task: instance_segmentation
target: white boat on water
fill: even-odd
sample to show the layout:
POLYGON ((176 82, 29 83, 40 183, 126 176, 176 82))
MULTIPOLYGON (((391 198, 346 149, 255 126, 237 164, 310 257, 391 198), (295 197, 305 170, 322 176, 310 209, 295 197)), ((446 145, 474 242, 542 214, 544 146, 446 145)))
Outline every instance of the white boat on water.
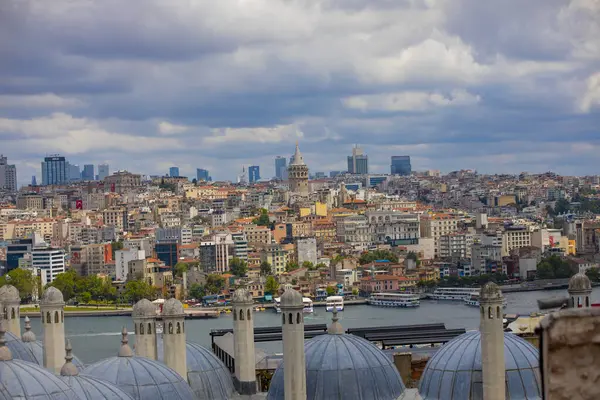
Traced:
MULTIPOLYGON (((478 307, 480 306, 479 299, 479 291, 476 293, 472 293, 469 297, 464 299, 464 304, 470 306, 474 307, 478 307)), ((502 304, 504 309, 505 308, 507 307, 507 302, 506 298, 503 298, 502 304)))
POLYGON ((407 293, 374 293, 367 299, 368 304, 375 306, 390 307, 418 307, 420 304, 420 300, 419 295, 415 294, 407 293))
POLYGON ((463 301, 466 300, 473 294, 479 294, 479 288, 437 288, 434 292, 431 297, 434 300, 463 301))
MULTIPOLYGON (((313 308, 313 303, 311 299, 306 297, 303 297, 303 302, 304 306, 303 311, 305 313, 313 313, 314 309, 313 308)), ((274 307, 277 313, 281 312, 280 304, 281 304, 280 298, 279 297, 274 299, 274 307)))
POLYGON ((342 296, 330 296, 326 298, 326 311, 328 312, 332 312, 334 308, 334 306, 337 310, 339 312, 344 310, 344 300, 342 296))

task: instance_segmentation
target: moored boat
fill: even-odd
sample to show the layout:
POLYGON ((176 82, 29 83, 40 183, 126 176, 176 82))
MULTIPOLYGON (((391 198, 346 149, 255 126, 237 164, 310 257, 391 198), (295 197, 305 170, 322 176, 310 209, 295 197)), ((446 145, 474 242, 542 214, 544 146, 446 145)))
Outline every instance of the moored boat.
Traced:
MULTIPOLYGON (((474 307, 478 307, 480 306, 479 297, 479 292, 471 294, 468 298, 464 298, 464 304, 470 306, 474 307)), ((507 302, 506 298, 503 298, 502 304, 505 309, 507 306, 507 302)))
POLYGON ((326 311, 328 312, 332 312, 334 308, 334 306, 337 310, 339 312, 344 310, 344 300, 342 296, 330 296, 326 298, 326 311))
MULTIPOLYGON (((313 303, 311 299, 306 297, 303 297, 303 302, 304 306, 303 311, 305 313, 313 313, 314 309, 313 308, 313 303)), ((274 308, 278 314, 279 313, 281 312, 280 304, 281 306, 280 299, 279 297, 274 299, 274 308)))
POLYGON ((399 307, 403 308, 414 307, 418 307, 420 304, 420 299, 418 294, 402 293, 374 293, 367 299, 368 304, 375 306, 390 307, 399 307))
POLYGON ((432 295, 431 298, 435 300, 459 301, 463 301, 469 298, 473 294, 479 294, 479 288, 437 288, 432 295))

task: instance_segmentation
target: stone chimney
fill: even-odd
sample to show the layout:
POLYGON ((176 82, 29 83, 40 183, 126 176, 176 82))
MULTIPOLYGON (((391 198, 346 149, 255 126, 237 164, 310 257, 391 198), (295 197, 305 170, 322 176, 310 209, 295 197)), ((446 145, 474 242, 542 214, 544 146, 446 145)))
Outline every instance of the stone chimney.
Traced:
POLYGON ((253 315, 253 299, 251 293, 245 288, 239 288, 234 293, 232 298, 233 310, 234 351, 235 369, 234 383, 238 392, 244 395, 251 395, 257 393, 256 370, 253 315))
POLYGON ((481 288, 480 295, 480 321, 481 343, 482 374, 483 376, 483 398, 486 400, 505 400, 505 368, 504 345, 503 316, 502 308, 503 296, 498 286, 494 282, 489 282, 481 288))

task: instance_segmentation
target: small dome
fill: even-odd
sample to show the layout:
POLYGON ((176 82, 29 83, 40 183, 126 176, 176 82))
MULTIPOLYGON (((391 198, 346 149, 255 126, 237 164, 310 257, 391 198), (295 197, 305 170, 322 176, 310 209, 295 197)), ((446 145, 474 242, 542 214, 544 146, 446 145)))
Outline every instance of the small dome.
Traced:
MULTIPOLYGON (((365 339, 352 335, 345 334, 341 335, 324 335, 318 336, 306 342, 305 347, 307 400, 333 399, 356 400, 368 399, 373 400, 387 400, 396 399, 402 395, 405 389, 403 382, 397 369, 390 358, 373 344, 365 339)), ((269 400, 284 400, 284 366, 282 362, 273 376, 267 398, 269 400)))
POLYGON ((502 299, 502 294, 500 289, 496 283, 492 282, 488 282, 484 285, 483 285, 480 291, 480 297, 481 301, 492 301, 496 300, 501 301, 502 299))
POLYGON ((43 400, 47 399, 76 400, 80 400, 73 389, 57 377, 47 370, 35 364, 20 360, 0 361, 0 399, 5 400, 22 399, 43 400))
MULTIPOLYGON (((481 351, 481 335, 479 331, 470 331, 450 341, 435 353, 428 363, 422 375, 419 387, 419 392, 423 400, 483 399, 483 391, 481 351)), ((539 352, 533 345, 517 336, 510 333, 504 333, 504 349, 506 372, 506 399, 512 400, 519 399, 541 399, 541 384, 539 366, 539 352)))
MULTIPOLYGON (((13 359, 16 359, 36 364, 42 367, 44 366, 43 357, 43 342, 35 340, 30 342, 25 342, 10 332, 6 332, 5 335, 6 345, 11 351, 13 359)), ((77 367, 79 371, 83 370, 84 365, 78 358, 74 357, 72 362, 77 367)))
POLYGON ((235 303, 253 303, 253 300, 252 295, 248 289, 244 288, 240 288, 236 289, 232 297, 232 302, 235 303))
POLYGON ((82 400, 132 400, 132 397, 117 387, 105 381, 86 375, 78 375, 76 376, 60 376, 59 378, 75 391, 77 396, 82 400))
POLYGON ((586 274, 580 272, 571 277, 569 281, 568 290, 577 292, 578 291, 591 291, 592 289, 591 282, 589 278, 588 278, 586 274))
POLYGON ((147 299, 142 299, 135 304, 132 310, 132 318, 141 317, 156 317, 157 309, 156 305, 147 299))
POLYGON ((137 400, 153 399, 178 400, 191 400, 195 398, 194 393, 186 381, 176 372, 160 362, 141 357, 132 356, 128 357, 122 357, 116 356, 97 362, 85 368, 83 374, 92 376, 115 385, 137 400))
POLYGON ((11 285, 3 285, 0 289, 0 302, 5 303, 12 303, 10 302, 20 303, 20 296, 19 292, 17 288, 11 285))
MULTIPOLYGON (((196 343, 186 342, 186 361, 188 372, 188 381, 198 400, 228 400, 232 398, 235 391, 231 374, 229 370, 219 358, 210 350, 196 343)), ((159 361, 164 361, 164 347, 162 335, 157 336, 157 352, 159 361)))
POLYGON ((178 299, 171 298, 164 302, 162 310, 162 314, 166 316, 181 316, 185 315, 183 304, 178 299))
POLYGON ((64 298, 62 292, 56 288, 51 286, 46 289, 45 290, 40 301, 40 305, 64 305, 64 298))
POLYGON ((294 289, 290 287, 286 289, 280 299, 281 307, 303 307, 303 297, 299 292, 294 289))

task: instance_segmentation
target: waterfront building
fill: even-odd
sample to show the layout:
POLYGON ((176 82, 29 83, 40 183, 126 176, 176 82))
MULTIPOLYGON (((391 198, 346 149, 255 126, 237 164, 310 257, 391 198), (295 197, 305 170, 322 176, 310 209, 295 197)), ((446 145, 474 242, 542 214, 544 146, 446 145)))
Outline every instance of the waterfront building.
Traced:
POLYGON ((391 175, 401 175, 406 176, 411 175, 412 170, 410 156, 391 156, 391 175))
POLYGON ((357 146, 355 146, 352 151, 352 155, 347 157, 348 170, 347 168, 348 173, 353 174, 363 175, 368 174, 368 156, 364 154, 362 149, 357 146))

